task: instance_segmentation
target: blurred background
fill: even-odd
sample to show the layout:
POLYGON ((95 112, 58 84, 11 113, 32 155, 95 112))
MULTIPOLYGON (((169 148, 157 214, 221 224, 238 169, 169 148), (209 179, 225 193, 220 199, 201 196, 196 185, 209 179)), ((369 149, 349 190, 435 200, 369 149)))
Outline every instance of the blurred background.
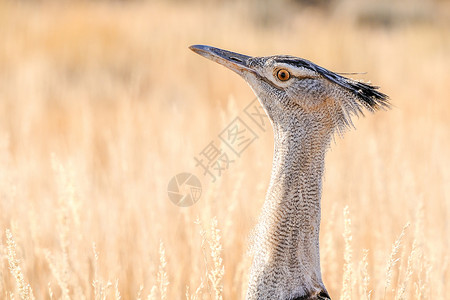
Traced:
POLYGON ((394 108, 354 120, 357 130, 350 130, 343 139, 337 136, 327 156, 322 202, 321 257, 324 282, 333 299, 445 299, 450 285, 449 255, 450 241, 450 1, 439 0, 407 1, 305 0, 189 1, 4 1, 0 1, 0 298, 9 299, 184 299, 241 299, 245 293, 249 265, 248 246, 268 185, 272 159, 273 141, 271 128, 254 130, 258 138, 213 182, 194 161, 210 143, 225 149, 219 135, 237 116, 245 120, 245 109, 256 98, 246 84, 238 75, 189 51, 188 45, 205 44, 255 56, 289 54, 304 58, 336 72, 359 72, 351 77, 373 83, 391 98, 394 108), (196 175, 202 183, 202 197, 191 207, 179 207, 170 202, 167 191, 169 180, 182 171, 196 175))

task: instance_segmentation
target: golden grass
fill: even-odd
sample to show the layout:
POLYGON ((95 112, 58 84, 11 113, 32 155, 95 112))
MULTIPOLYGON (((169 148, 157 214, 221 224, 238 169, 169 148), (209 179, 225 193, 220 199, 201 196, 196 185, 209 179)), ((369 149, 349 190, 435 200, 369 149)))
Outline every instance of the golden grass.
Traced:
POLYGON ((260 210, 269 178, 273 149, 271 131, 258 133, 259 137, 214 184, 195 165, 194 158, 212 141, 219 145, 218 135, 255 97, 239 76, 194 54, 187 49, 190 44, 204 43, 253 55, 284 53, 304 57, 335 71, 369 73, 355 77, 372 81, 391 97, 394 109, 355 120, 357 129, 336 140, 327 156, 322 205, 322 267, 324 281, 333 299, 357 299, 444 299, 450 284, 449 256, 450 242, 450 91, 450 29, 444 21, 387 29, 360 27, 350 19, 288 9, 265 22, 251 11, 256 7, 239 2, 233 4, 95 3, 35 4, 0 2, 0 298, 73 299, 183 299, 240 299, 244 295, 250 260, 246 255, 249 237, 260 210), (168 200, 166 188, 171 176, 181 172, 193 172, 202 180, 203 192, 200 201, 190 208, 179 208, 168 200), (411 229, 401 231, 409 221, 411 229))

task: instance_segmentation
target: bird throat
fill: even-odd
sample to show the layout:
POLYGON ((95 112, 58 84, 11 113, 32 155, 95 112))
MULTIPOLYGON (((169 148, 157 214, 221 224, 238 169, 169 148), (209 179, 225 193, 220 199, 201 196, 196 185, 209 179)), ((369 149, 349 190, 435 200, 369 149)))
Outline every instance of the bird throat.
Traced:
POLYGON ((321 190, 325 153, 330 141, 331 135, 330 130, 324 130, 319 123, 296 119, 279 125, 274 124, 274 154, 271 179, 257 229, 253 251, 254 258, 251 270, 247 299, 292 299, 326 292, 321 277, 319 247, 319 234, 321 214, 320 208, 321 190))

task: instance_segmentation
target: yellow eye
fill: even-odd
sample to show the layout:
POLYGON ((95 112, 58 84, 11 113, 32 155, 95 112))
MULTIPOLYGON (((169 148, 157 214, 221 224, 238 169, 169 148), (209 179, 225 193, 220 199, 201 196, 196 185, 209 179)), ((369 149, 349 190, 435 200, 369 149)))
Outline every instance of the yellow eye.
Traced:
POLYGON ((287 70, 283 69, 282 69, 278 71, 277 74, 278 79, 282 81, 286 81, 290 78, 290 74, 287 70))

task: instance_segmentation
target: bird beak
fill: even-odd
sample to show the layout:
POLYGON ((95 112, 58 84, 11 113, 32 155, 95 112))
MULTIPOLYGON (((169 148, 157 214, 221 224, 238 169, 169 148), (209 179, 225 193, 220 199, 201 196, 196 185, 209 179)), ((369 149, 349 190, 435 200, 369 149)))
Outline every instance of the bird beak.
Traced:
POLYGON ((220 49, 208 46, 202 45, 194 45, 189 47, 189 49, 202 56, 218 63, 224 66, 241 75, 246 71, 255 72, 252 68, 249 67, 249 61, 252 57, 220 49))

